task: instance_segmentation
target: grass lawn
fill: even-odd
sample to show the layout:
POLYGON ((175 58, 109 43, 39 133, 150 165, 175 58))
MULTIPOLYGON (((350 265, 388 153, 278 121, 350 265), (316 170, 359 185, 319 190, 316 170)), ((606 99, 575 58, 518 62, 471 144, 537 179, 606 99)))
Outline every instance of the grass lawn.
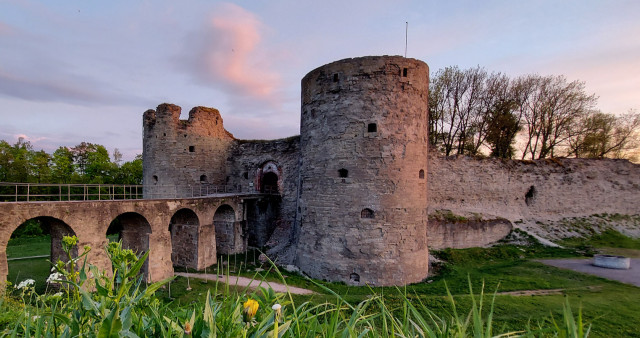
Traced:
POLYGON ((51 241, 50 236, 33 237, 27 237, 11 239, 8 244, 6 253, 8 259, 19 257, 24 257, 46 255, 50 254, 51 241))
MULTIPOLYGON (((233 276, 237 275, 279 282, 314 290, 319 293, 312 296, 291 296, 297 304, 307 301, 318 303, 328 302, 335 303, 336 297, 325 291, 319 284, 332 290, 351 304, 356 304, 373 294, 384 295, 385 303, 392 308, 397 309, 406 295, 415 304, 422 303, 439 315, 447 315, 453 310, 446 295, 448 289, 455 297, 458 313, 467 313, 471 305, 469 294, 469 279, 475 295, 480 293, 484 282, 484 310, 488 311, 494 291, 503 292, 509 291, 562 289, 559 294, 522 296, 496 295, 493 313, 494 327, 501 332, 545 325, 549 327, 551 315, 557 320, 561 320, 564 300, 568 296, 575 316, 581 308, 585 321, 593 325, 591 337, 640 337, 640 325, 637 320, 640 309, 640 288, 580 273, 544 265, 532 260, 539 258, 566 257, 580 257, 579 250, 550 248, 539 245, 521 247, 502 245, 496 247, 455 250, 449 249, 433 253, 446 262, 439 266, 439 274, 424 282, 398 288, 392 287, 369 288, 365 286, 354 287, 345 284, 309 280, 299 274, 273 270, 268 263, 261 265, 254 257, 254 253, 232 256, 221 260, 219 265, 207 268, 207 272, 233 276)), ((167 303, 186 305, 203 301, 208 290, 220 297, 254 292, 243 287, 227 286, 223 283, 179 277, 156 294, 167 303)), ((50 272, 46 259, 9 261, 9 280, 14 283, 19 270, 18 281, 28 278, 44 281, 50 272)), ((48 239, 26 243, 12 243, 6 251, 14 255, 30 255, 47 254, 43 248, 49 249, 48 239)), ((593 238, 584 241, 591 246, 617 246, 616 241, 593 238)), ((625 239, 618 244, 623 247, 610 250, 637 250, 635 242, 625 239)), ((575 248, 584 247, 584 243, 575 242, 575 248)))
MULTIPOLYGON (((497 295, 494 306, 494 327, 514 330, 542 325, 549 326, 551 317, 561 321, 565 296, 569 298, 575 317, 581 308, 585 320, 592 325, 592 337, 640 337, 640 325, 636 319, 640 309, 640 288, 568 270, 552 267, 530 260, 536 258, 567 257, 579 257, 575 250, 548 248, 542 246, 518 247, 505 245, 491 248, 477 248, 458 250, 444 250, 436 254, 449 262, 440 268, 442 273, 423 282, 399 288, 391 287, 378 287, 374 288, 349 286, 343 283, 316 282, 329 288, 353 305, 374 294, 383 294, 388 305, 399 308, 404 293, 416 304, 422 303, 439 315, 452 313, 452 307, 446 295, 448 290, 454 295, 459 313, 467 313, 471 305, 469 294, 469 280, 471 280, 474 294, 479 295, 484 281, 485 310, 488 311, 494 291, 503 292, 511 291, 563 289, 559 294, 519 296, 497 295)), ((223 284, 211 281, 207 282, 190 279, 191 291, 187 291, 187 280, 181 277, 172 282, 172 297, 174 302, 185 304, 202 300, 207 291, 222 290, 223 284)), ((282 278, 275 271, 256 272, 250 258, 247 270, 244 265, 244 256, 227 258, 221 265, 226 270, 218 273, 244 276, 281 282, 282 278)), ((335 298, 309 280, 297 274, 281 271, 286 284, 316 290, 319 294, 311 296, 292 296, 297 304, 308 300, 315 303, 335 302, 335 298)), ((210 267, 209 272, 215 272, 216 267, 210 267)))

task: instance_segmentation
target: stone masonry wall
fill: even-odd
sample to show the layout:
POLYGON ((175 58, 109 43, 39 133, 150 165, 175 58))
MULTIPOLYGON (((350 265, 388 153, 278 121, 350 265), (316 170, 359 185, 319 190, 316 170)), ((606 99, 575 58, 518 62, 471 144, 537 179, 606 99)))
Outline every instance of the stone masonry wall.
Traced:
POLYGON ((450 210, 454 213, 472 212, 501 217, 514 221, 534 219, 541 220, 555 220, 565 217, 583 216, 601 213, 640 214, 640 166, 625 160, 601 159, 553 159, 530 161, 502 160, 498 159, 478 159, 462 156, 443 157, 437 154, 430 154, 428 176, 428 203, 429 211, 444 209, 450 210))
POLYGON ((252 141, 238 140, 236 145, 230 153, 227 164, 227 174, 230 178, 229 184, 241 187, 243 191, 249 189, 256 191, 260 190, 261 169, 268 163, 276 164, 278 177, 278 191, 282 200, 278 217, 279 222, 291 222, 295 219, 297 195, 298 167, 300 154, 299 141, 299 135, 290 138, 267 141, 252 141))

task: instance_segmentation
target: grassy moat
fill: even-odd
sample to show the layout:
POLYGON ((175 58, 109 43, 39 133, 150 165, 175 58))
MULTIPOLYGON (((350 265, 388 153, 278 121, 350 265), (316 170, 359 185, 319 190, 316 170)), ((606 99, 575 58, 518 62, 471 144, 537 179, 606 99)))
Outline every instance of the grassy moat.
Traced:
MULTIPOLYGON (((640 336, 640 325, 637 321, 637 315, 640 311, 640 289, 633 286, 567 270, 552 267, 536 262, 535 259, 548 258, 587 257, 599 251, 610 253, 622 252, 631 256, 640 257, 640 240, 627 237, 615 231, 606 231, 588 238, 564 240, 565 248, 554 248, 543 246, 531 239, 523 245, 500 244, 490 248, 475 248, 458 250, 448 249, 431 253, 440 260, 431 270, 438 273, 424 282, 401 287, 357 287, 308 279, 299 274, 276 269, 269 263, 260 264, 257 252, 220 257, 220 264, 208 268, 206 272, 231 276, 243 276, 259 280, 273 281, 313 290, 317 293, 311 296, 287 295, 295 304, 318 304, 344 302, 355 305, 377 294, 383 299, 386 308, 401 314, 407 300, 444 318, 452 315, 454 311, 447 295, 449 291, 455 300, 457 313, 467 314, 472 308, 469 280, 475 296, 484 290, 484 306, 488 312, 493 294, 497 291, 492 312, 494 333, 524 330, 528 328, 553 327, 553 320, 562 321, 564 303, 567 298, 575 315, 581 309, 584 323, 591 326, 590 335, 596 337, 622 336, 627 337, 640 336), (502 294, 513 291, 525 291, 524 295, 502 294)), ((158 290, 155 295, 168 308, 183 308, 204 302, 208 292, 214 294, 213 299, 221 300, 236 291, 240 294, 255 292, 243 287, 226 286, 218 282, 179 277, 158 290)), ((36 291, 42 292, 51 267, 46 258, 9 260, 9 281, 14 283, 30 277, 36 280, 36 291)), ((19 257, 49 255, 49 237, 11 240, 6 252, 10 259, 19 257)), ((3 326, 9 325, 8 317, 5 313, 3 326)), ((379 311, 370 307, 369 312, 379 311)))

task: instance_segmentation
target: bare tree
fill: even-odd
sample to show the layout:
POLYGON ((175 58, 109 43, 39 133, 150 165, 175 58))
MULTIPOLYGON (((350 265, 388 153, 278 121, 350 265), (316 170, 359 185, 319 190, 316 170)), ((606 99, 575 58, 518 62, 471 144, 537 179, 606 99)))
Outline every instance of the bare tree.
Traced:
POLYGON ((594 107, 598 99, 594 94, 589 95, 584 92, 584 82, 577 81, 569 82, 562 76, 549 76, 543 77, 535 75, 524 78, 519 82, 525 86, 531 86, 522 90, 526 94, 520 104, 522 117, 526 135, 526 143, 522 156, 523 160, 527 156, 532 159, 539 158, 554 157, 557 151, 568 142, 575 128, 580 116, 594 107))
POLYGON ((477 137, 482 131, 485 125, 483 108, 484 90, 487 73, 483 68, 478 67, 465 70, 461 70, 454 66, 439 70, 432 78, 430 85, 429 103, 430 127, 430 140, 433 145, 440 148, 447 155, 454 154, 476 153, 484 138, 477 137))
POLYGON ((611 157, 616 158, 628 158, 632 152, 640 146, 640 116, 637 112, 631 111, 629 113, 619 116, 603 113, 599 111, 591 111, 581 116, 574 133, 570 138, 567 152, 569 156, 595 158, 611 157))

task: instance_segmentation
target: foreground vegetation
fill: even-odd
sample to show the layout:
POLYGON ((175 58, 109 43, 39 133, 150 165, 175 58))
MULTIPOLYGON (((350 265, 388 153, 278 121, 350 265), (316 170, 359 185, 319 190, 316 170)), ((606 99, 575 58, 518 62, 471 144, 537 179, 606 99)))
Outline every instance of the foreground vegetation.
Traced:
MULTIPOLYGON (((5 335, 34 336, 61 336, 96 335, 100 337, 131 336, 183 336, 268 337, 365 336, 369 337, 390 336, 423 336, 438 337, 461 336, 492 336, 506 331, 493 325, 494 296, 486 296, 482 287, 474 295, 472 283, 468 280, 468 294, 464 299, 464 311, 456 305, 463 299, 456 299, 448 290, 442 301, 449 304, 450 314, 438 315, 417 297, 406 290, 396 289, 395 300, 375 291, 363 301, 353 304, 326 287, 319 285, 330 297, 331 301, 317 302, 309 301, 297 302, 291 294, 276 294, 271 290, 262 288, 251 293, 233 291, 217 284, 198 302, 186 305, 161 302, 155 292, 170 280, 145 286, 138 274, 148 253, 139 258, 130 250, 123 249, 118 241, 110 243, 107 252, 112 263, 114 274, 110 277, 93 267, 87 266, 85 257, 91 248, 85 247, 80 257, 72 258, 70 252, 78 240, 74 237, 64 237, 63 247, 70 260, 67 264, 59 262, 55 265, 55 274, 50 278, 61 284, 56 293, 50 292, 40 295, 33 292, 33 285, 27 281, 16 286, 13 295, 18 298, 5 297, 0 305, 5 335)), ((524 326, 519 330, 510 334, 583 336, 589 334, 589 327, 583 324, 581 312, 574 316, 569 302, 565 301, 561 317, 548 317, 548 321, 524 326)), ((276 269, 282 281, 287 280, 276 269)))
MULTIPOLYGON (((309 280, 294 272, 279 271, 270 263, 261 264, 254 254, 226 257, 213 272, 230 276, 241 275, 260 280, 272 280, 317 291, 313 296, 274 293, 271 289, 251 289, 209 281, 182 278, 146 285, 138 275, 144 256, 140 259, 114 241, 108 248, 116 276, 109 277, 84 263, 84 254, 75 259, 75 265, 58 263, 56 268, 63 285, 47 284, 41 294, 35 293, 33 285, 11 286, 0 304, 0 325, 5 335, 16 335, 163 336, 273 336, 277 317, 280 336, 435 336, 491 336, 507 333, 529 336, 638 336, 637 314, 640 310, 640 294, 635 287, 541 264, 534 258, 573 257, 584 251, 585 242, 594 250, 601 245, 615 245, 619 233, 603 233, 568 249, 550 248, 534 243, 524 246, 504 244, 495 247, 440 251, 435 253, 443 262, 437 265, 439 275, 424 282, 400 288, 388 287, 369 288, 309 280), (279 313, 271 308, 276 304, 282 306, 279 313), (520 291, 523 296, 507 292, 520 291), (79 266, 79 271, 72 270, 72 266, 79 266)), ((14 240, 7 253, 13 258, 28 247, 14 240)), ((74 240, 70 237, 65 247, 68 251, 74 240)), ((626 238, 621 245, 635 247, 626 238)), ((10 271, 15 271, 15 261, 10 261, 10 271)), ((9 281, 23 281, 21 277, 9 281)))

